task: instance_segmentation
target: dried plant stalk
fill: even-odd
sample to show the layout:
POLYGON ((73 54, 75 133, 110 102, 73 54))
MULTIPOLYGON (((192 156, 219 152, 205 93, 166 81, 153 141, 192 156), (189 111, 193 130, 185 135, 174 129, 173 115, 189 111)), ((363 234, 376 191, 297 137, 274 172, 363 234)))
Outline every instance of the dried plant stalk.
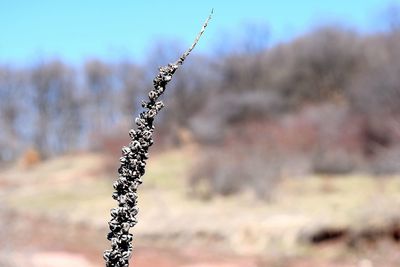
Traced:
POLYGON ((213 12, 213 10, 207 19, 192 45, 176 62, 163 67, 159 68, 159 73, 153 80, 154 89, 148 93, 149 101, 142 101, 142 107, 146 109, 136 119, 137 130, 132 129, 128 132, 131 138, 129 145, 122 148, 122 157, 119 159, 121 164, 118 170, 119 176, 113 186, 115 190, 112 196, 118 203, 118 207, 111 209, 111 219, 109 223, 109 227, 110 231, 106 238, 111 242, 111 249, 105 251, 103 256, 106 263, 106 267, 128 267, 133 248, 132 243, 133 235, 129 233, 130 228, 134 226, 137 222, 136 217, 138 213, 137 202, 137 191, 138 187, 142 182, 141 178, 145 172, 146 161, 149 157, 148 151, 153 142, 152 136, 154 129, 153 121, 155 117, 165 104, 157 100, 164 92, 168 83, 175 72, 195 47, 206 28, 213 12))

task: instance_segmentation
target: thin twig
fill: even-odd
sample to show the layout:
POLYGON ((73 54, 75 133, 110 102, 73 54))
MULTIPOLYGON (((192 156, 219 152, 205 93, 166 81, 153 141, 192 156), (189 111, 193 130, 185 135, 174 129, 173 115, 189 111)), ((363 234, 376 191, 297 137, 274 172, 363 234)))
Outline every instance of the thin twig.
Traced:
POLYGON ((208 24, 212 17, 213 13, 214 10, 212 9, 209 16, 208 17, 200 31, 196 37, 193 43, 189 49, 185 52, 175 64, 177 65, 181 65, 189 54, 190 54, 193 49, 194 49, 198 42, 205 30, 208 25, 208 24))

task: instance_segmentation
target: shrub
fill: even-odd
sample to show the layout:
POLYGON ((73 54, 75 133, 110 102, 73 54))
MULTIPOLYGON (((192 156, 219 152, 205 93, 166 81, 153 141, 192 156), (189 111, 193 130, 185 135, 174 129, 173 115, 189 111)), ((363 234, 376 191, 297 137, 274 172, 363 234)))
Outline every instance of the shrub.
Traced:
POLYGON ((246 143, 237 143, 224 146, 206 148, 203 152, 201 159, 194 166, 188 182, 191 193, 195 196, 202 198, 209 198, 213 196, 220 195, 225 196, 244 191, 249 190, 258 198, 268 200, 272 198, 275 187, 280 178, 280 160, 277 154, 262 145, 250 145, 246 143))

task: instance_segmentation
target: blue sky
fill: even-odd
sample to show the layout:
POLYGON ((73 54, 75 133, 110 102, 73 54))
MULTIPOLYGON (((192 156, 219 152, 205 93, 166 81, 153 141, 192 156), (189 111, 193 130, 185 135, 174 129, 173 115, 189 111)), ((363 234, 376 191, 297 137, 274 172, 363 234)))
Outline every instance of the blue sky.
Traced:
POLYGON ((45 0, 24 1, 20 0, 0 0, 0 63, 13 64, 28 64, 42 58, 58 57, 70 62, 78 63, 89 57, 98 57, 111 60, 127 56, 139 60, 144 58, 153 44, 158 40, 165 38, 169 40, 178 40, 187 45, 191 43, 211 9, 215 10, 213 19, 206 33, 206 37, 201 40, 198 49, 202 52, 212 51, 227 31, 233 32, 244 22, 265 23, 269 25, 272 43, 287 40, 322 23, 339 22, 356 28, 363 32, 377 30, 382 24, 382 10, 390 4, 400 4, 400 0, 396 1, 376 0, 306 0, 302 1, 272 0, 258 1, 254 0, 240 1, 154 1, 116 0, 112 1, 72 0, 67 1, 45 0))

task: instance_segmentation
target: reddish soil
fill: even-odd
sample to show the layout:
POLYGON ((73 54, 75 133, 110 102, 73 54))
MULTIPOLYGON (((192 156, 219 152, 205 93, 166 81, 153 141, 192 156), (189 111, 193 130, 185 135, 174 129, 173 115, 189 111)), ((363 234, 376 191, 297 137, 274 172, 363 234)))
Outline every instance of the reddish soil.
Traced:
MULTIPOLYGON (((73 225, 63 221, 12 212, 7 212, 3 210, 0 219, 1 238, 0 243, 0 266, 15 267, 61 267, 65 266, 82 267, 97 267, 104 266, 102 251, 109 245, 104 236, 105 229, 97 229, 83 223, 73 225)), ((393 243, 387 242, 382 244, 364 248, 360 255, 369 255, 367 251, 373 251, 374 257, 366 260, 362 257, 345 257, 341 260, 322 260, 317 257, 309 258, 281 258, 273 260, 267 260, 256 257, 225 254, 206 247, 201 248, 183 247, 177 248, 153 247, 136 247, 131 265, 143 267, 265 267, 390 267, 400 266, 400 259, 399 246, 393 243)), ((314 246, 315 255, 324 254, 330 250, 339 248, 343 244, 334 243, 314 246)), ((361 251, 354 250, 352 253, 356 254, 361 251)))

